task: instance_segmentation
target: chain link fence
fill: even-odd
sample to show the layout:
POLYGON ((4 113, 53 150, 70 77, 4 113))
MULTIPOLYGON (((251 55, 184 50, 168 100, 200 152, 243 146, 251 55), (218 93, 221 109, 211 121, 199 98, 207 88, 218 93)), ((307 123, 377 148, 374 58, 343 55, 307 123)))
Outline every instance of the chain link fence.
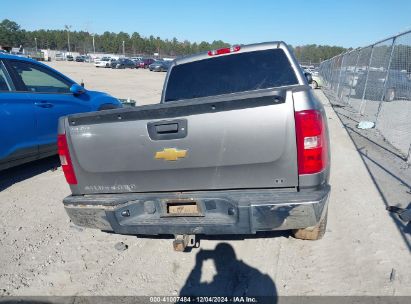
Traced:
POLYGON ((376 135, 383 137, 384 141, 393 146, 398 156, 411 163, 411 31, 407 31, 366 47, 356 49, 336 56, 321 63, 320 68, 320 74, 324 80, 325 92, 332 95, 332 102, 345 109, 345 115, 359 123, 366 121, 376 135))

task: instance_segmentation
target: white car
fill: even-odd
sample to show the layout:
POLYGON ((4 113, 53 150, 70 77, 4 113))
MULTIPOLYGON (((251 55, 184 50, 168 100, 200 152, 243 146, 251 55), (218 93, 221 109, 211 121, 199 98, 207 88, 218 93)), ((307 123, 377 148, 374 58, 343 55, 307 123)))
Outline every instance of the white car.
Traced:
POLYGON ((55 56, 55 60, 58 61, 63 61, 64 59, 63 54, 59 53, 56 53, 55 56))
POLYGON ((111 62, 116 60, 113 58, 108 57, 104 57, 100 59, 94 62, 96 63, 94 64, 97 68, 102 67, 103 67, 107 68, 111 66, 111 62))

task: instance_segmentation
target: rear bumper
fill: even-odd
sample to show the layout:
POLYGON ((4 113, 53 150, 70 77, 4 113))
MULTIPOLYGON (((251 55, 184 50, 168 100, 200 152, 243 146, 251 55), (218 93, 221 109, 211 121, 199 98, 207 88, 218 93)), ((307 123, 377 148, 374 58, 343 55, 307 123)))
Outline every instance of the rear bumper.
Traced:
POLYGON ((220 191, 150 193, 141 194, 137 193, 122 194, 72 196, 66 197, 63 202, 67 213, 73 222, 80 226, 104 230, 122 234, 145 234, 149 235, 166 234, 253 234, 259 231, 284 230, 310 227, 316 225, 324 215, 327 206, 330 189, 330 185, 326 185, 315 191, 285 192, 276 190, 264 189, 220 191), (193 216, 175 217, 166 215, 166 204, 171 201, 196 201, 200 210, 201 216, 193 216))

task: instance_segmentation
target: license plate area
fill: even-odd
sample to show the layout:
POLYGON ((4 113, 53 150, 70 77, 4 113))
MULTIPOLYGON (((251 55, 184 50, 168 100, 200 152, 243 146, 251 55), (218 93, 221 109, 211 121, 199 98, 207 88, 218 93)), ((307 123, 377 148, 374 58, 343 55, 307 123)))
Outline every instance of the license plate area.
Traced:
POLYGON ((172 217, 195 217, 204 216, 202 209, 199 203, 199 202, 191 200, 169 200, 171 201, 166 201, 164 205, 164 209, 163 216, 172 217))

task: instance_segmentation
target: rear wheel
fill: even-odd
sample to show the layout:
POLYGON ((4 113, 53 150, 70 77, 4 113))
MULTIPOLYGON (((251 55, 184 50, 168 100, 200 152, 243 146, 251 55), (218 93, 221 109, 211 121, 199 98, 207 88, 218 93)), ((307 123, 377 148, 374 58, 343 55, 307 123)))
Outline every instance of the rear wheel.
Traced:
POLYGON ((293 236, 298 239, 307 240, 317 240, 321 239, 324 235, 326 230, 327 221, 328 213, 328 206, 324 216, 316 226, 301 229, 297 229, 293 230, 293 236))

